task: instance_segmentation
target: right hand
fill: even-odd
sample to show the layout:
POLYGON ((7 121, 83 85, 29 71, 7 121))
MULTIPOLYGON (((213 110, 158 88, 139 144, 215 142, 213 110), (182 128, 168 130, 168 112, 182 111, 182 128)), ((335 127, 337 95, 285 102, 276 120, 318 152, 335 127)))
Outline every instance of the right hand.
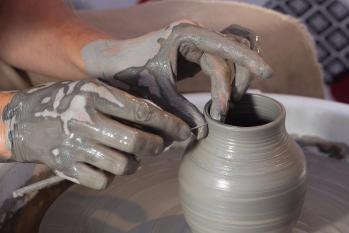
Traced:
POLYGON ((137 169, 138 163, 133 155, 156 155, 163 151, 164 145, 164 140, 186 140, 191 134, 190 129, 186 123, 177 117, 125 92, 96 81, 80 80, 82 81, 67 81, 47 84, 22 92, 16 93, 4 110, 2 118, 8 126, 8 144, 11 154, 8 160, 24 162, 38 162, 46 164, 57 174, 74 182, 96 189, 101 189, 107 186, 107 176, 97 168, 119 175, 131 173, 137 169), (153 129, 156 134, 143 131, 143 127, 153 129))
POLYGON ((244 94, 250 82, 254 78, 265 79, 271 77, 272 71, 254 48, 256 38, 251 31, 240 26, 232 25, 224 30, 224 34, 212 31, 192 22, 184 20, 175 22, 163 29, 135 38, 124 40, 95 40, 85 45, 82 49, 81 54, 84 65, 83 70, 92 76, 97 77, 112 86, 121 88, 133 94, 150 100, 162 108, 181 118, 193 128, 198 140, 207 136, 208 130, 206 121, 200 111, 182 95, 176 91, 176 81, 191 77, 201 69, 204 73, 210 77, 212 85, 211 94, 212 98, 211 115, 215 120, 224 121, 229 108, 229 100, 232 95, 234 101, 238 101, 244 94))

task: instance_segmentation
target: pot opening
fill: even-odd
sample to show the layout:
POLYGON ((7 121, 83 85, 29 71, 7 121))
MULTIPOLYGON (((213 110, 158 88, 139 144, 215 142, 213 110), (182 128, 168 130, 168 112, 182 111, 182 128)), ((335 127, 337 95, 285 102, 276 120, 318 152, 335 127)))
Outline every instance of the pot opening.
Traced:
POLYGON ((235 103, 230 103, 229 110, 226 119, 225 124, 233 126, 244 127, 252 127, 265 125, 274 121, 282 114, 282 108, 280 104, 272 99, 268 97, 260 95, 252 94, 246 94, 239 102, 235 103))

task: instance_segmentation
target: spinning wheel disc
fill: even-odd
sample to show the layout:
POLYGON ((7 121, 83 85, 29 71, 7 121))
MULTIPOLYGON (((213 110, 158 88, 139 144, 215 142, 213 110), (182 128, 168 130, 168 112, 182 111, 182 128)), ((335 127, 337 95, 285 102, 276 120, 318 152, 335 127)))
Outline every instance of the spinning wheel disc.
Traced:
MULTIPOLYGON (((40 228, 40 233, 76 233, 80 232, 93 233, 189 233, 190 231, 184 219, 179 202, 177 175, 181 150, 172 150, 165 155, 145 162, 143 168, 135 174, 130 176, 116 177, 110 186, 105 190, 100 191, 90 190, 78 185, 74 185, 58 198, 45 215, 40 228)), ((308 171, 308 189, 302 215, 294 231, 298 233, 339 233, 349 232, 349 164, 345 162, 315 155, 310 152, 306 152, 308 171)))

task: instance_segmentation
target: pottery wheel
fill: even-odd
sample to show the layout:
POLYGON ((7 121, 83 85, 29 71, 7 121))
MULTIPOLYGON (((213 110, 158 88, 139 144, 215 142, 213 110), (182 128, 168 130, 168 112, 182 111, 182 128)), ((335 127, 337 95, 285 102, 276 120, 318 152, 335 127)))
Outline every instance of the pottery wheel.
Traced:
MULTIPOLYGON (((75 184, 56 200, 45 215, 40 228, 40 233, 77 233, 81 232, 86 233, 181 233, 190 232, 182 214, 181 208, 179 203, 177 173, 181 155, 183 150, 177 148, 169 151, 155 159, 146 159, 141 170, 131 176, 116 177, 109 187, 105 190, 99 191, 90 190, 75 184)), ((308 187, 302 215, 294 231, 298 233, 349 233, 349 159, 335 159, 324 156, 320 156, 312 150, 305 148, 308 170, 308 187)))

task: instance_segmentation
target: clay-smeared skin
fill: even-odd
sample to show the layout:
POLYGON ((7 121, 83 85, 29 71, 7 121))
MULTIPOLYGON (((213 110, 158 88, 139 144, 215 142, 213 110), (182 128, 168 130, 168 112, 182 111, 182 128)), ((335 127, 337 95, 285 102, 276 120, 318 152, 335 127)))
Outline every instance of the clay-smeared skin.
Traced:
MULTIPOLYGON (((202 115, 193 104, 189 102, 181 95, 176 92, 175 81, 191 76, 198 71, 200 67, 213 79, 214 89, 213 101, 219 109, 215 117, 219 120, 225 116, 226 106, 229 100, 231 87, 231 71, 227 65, 228 61, 243 67, 249 72, 249 76, 261 78, 267 78, 271 76, 271 69, 256 52, 245 46, 239 41, 230 37, 203 28, 190 22, 182 21, 172 24, 164 29, 135 39, 120 41, 102 40, 91 42, 82 49, 82 56, 86 69, 90 74, 100 78, 110 84, 124 89, 133 94, 147 98, 166 110, 180 117, 192 127, 202 126, 206 123, 202 115)), ((197 138, 200 139, 207 135, 207 127, 198 127, 197 138)), ((248 85, 244 88, 234 88, 238 91, 245 91, 248 85)), ((241 96, 243 92, 236 95, 241 96)))
POLYGON ((2 118, 9 126, 8 134, 11 153, 10 161, 31 162, 37 162, 47 164, 58 175, 77 183, 96 189, 104 188, 107 184, 107 178, 104 173, 93 168, 90 165, 112 173, 116 175, 128 174, 134 172, 138 166, 138 162, 132 155, 157 155, 163 150, 164 142, 160 135, 172 140, 184 140, 191 135, 190 128, 180 119, 157 108, 152 105, 125 92, 96 81, 81 80, 83 81, 67 81, 43 85, 24 92, 18 92, 4 110, 2 118), (159 135, 145 132, 120 122, 115 118, 126 120, 130 122, 156 129, 159 135))
MULTIPOLYGON (((261 50, 259 43, 259 37, 252 31, 239 25, 231 25, 223 30, 222 33, 237 41, 254 51, 260 54, 261 50)), ((249 70, 242 66, 241 65, 228 63, 230 65, 235 67, 235 76, 233 79, 234 84, 233 85, 230 99, 236 102, 240 100, 246 91, 252 79, 254 78, 249 71, 249 70)))
MULTIPOLYGON (((210 112, 211 117, 224 123, 228 109, 228 104, 230 101, 235 102, 239 101, 246 92, 253 77, 247 68, 229 61, 226 61, 219 57, 213 56, 210 54, 205 53, 201 56, 200 65, 204 73, 211 78, 211 90, 212 102, 210 112)), ((252 50, 260 54, 260 48, 258 42, 259 37, 250 30, 239 25, 231 25, 221 32, 226 36, 252 50)))
POLYGON ((212 103, 211 107, 210 112, 212 118, 224 122, 226 115, 228 111, 228 104, 230 99, 231 93, 231 79, 230 81, 231 74, 231 70, 228 64, 221 58, 207 54, 203 54, 201 57, 200 62, 203 72, 211 77, 212 77, 211 82, 211 88, 212 103))

